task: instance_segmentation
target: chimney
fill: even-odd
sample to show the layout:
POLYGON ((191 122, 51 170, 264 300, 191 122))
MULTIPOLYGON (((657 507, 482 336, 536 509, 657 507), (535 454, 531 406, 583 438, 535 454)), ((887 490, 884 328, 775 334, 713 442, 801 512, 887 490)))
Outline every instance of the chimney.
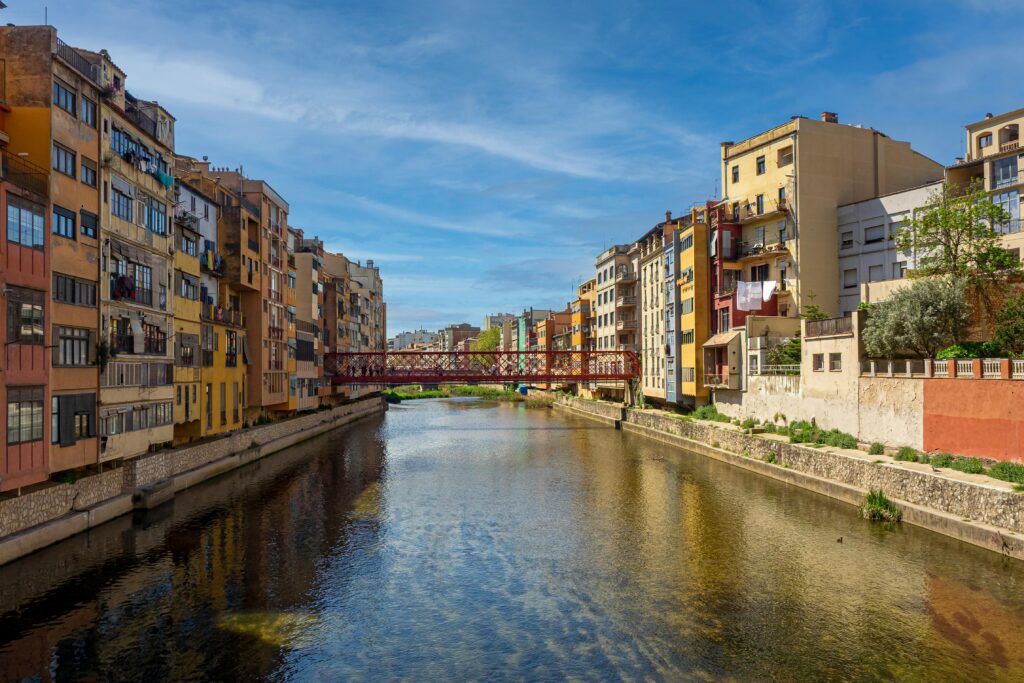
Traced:
POLYGON ((821 117, 821 122, 832 123, 838 123, 838 114, 834 112, 822 112, 821 117))
POLYGON ((672 212, 670 211, 666 211, 665 214, 665 221, 666 223, 671 221, 672 219, 672 212))
POLYGON ((993 114, 991 113, 986 113, 985 117, 986 119, 990 119, 993 118, 993 114))

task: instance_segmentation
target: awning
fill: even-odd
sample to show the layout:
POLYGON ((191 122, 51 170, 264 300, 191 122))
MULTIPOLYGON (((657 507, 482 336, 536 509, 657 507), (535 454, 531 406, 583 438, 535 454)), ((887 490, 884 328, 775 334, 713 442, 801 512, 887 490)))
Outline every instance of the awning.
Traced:
POLYGON ((708 339, 703 345, 703 347, 721 347, 726 346, 739 336, 741 330, 730 330, 732 331, 717 334, 708 339))

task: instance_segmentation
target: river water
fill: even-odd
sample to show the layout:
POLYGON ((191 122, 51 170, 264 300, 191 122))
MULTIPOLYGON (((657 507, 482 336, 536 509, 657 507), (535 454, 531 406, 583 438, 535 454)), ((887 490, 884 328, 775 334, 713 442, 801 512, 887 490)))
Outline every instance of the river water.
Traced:
POLYGON ((410 402, 179 494, 172 504, 141 517, 124 517, 0 569, 0 680, 51 680, 458 680, 662 679, 679 680, 1024 680, 1024 564, 909 526, 886 528, 860 520, 853 507, 564 413, 515 405, 460 399, 410 402))

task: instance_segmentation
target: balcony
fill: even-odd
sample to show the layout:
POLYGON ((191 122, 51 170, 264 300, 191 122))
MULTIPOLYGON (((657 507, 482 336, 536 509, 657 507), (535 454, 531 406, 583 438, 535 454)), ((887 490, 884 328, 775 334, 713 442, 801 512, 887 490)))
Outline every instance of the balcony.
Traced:
POLYGON ((999 152, 1002 153, 1013 151, 1019 149, 1019 140, 1012 140, 1000 144, 999 152))
POLYGON ((621 352, 631 352, 636 353, 636 344, 619 344, 615 349, 621 352))
POLYGON ((199 217, 189 210, 177 209, 175 211, 175 219, 181 226, 194 232, 199 232, 199 217))
POLYGON ((733 214, 733 220, 740 223, 749 223, 768 218, 779 217, 787 213, 789 209, 788 201, 784 198, 772 199, 764 201, 760 211, 755 203, 740 204, 738 214, 733 214))
POLYGON ((739 243, 739 248, 736 255, 739 260, 751 260, 761 258, 769 258, 774 256, 783 254, 787 251, 785 242, 777 242, 768 244, 758 243, 744 243, 739 243))
POLYGON ((631 283, 636 281, 636 274, 632 269, 624 268, 618 268, 615 272, 615 283, 631 283))
POLYGON ((76 70, 96 85, 100 85, 97 76, 97 71, 98 67, 87 60, 72 47, 59 38, 56 38, 56 54, 76 70))
POLYGON ((622 330, 631 330, 637 328, 637 320, 616 320, 616 329, 621 331, 622 330))
POLYGON ((166 355, 166 339, 160 339, 146 338, 144 341, 144 353, 149 354, 153 354, 166 355))
POLYGON ((129 99, 125 112, 125 117, 153 139, 158 139, 157 134, 157 124, 155 120, 132 104, 129 99))
POLYGON ((282 260, 278 255, 272 254, 270 258, 270 264, 272 267, 280 269, 282 265, 282 260))
POLYGON ((280 371, 284 370, 284 362, 281 360, 268 360, 268 369, 271 371, 280 371))
POLYGON ((826 320, 808 320, 806 324, 806 336, 809 338, 827 336, 852 335, 852 317, 846 315, 845 317, 825 319, 826 320))
POLYGON ((225 366, 233 368, 237 366, 237 352, 226 352, 225 359, 225 366))
POLYGON ((283 328, 275 326, 269 326, 268 329, 268 337, 272 340, 280 341, 284 339, 284 332, 283 328))
POLYGON ((273 233, 279 236, 283 235, 282 234, 282 227, 279 221, 273 221, 273 219, 270 223, 270 228, 273 233))
POLYGON ((282 293, 277 290, 271 290, 269 293, 269 300, 276 302, 282 302, 282 293))
POLYGON ((200 318, 205 321, 240 327, 244 327, 244 318, 241 312, 235 309, 221 307, 214 304, 201 304, 200 311, 200 318))
POLYGON ((224 276, 226 272, 226 262, 222 259, 220 255, 215 252, 202 251, 199 258, 201 271, 215 277, 219 278, 224 276))
POLYGON ((618 296, 615 301, 617 308, 635 307, 637 303, 637 297, 632 295, 626 295, 622 296, 618 296))
POLYGON ((1012 172, 1008 175, 1000 178, 992 177, 991 180, 991 186, 993 190, 1001 188, 1008 187, 1024 183, 1024 169, 1020 169, 1015 172, 1012 172))
POLYGON ((134 338, 132 335, 116 334, 111 337, 111 344, 115 353, 119 353, 134 354, 134 338))
POLYGON ((48 190, 49 174, 47 170, 37 166, 5 151, 2 155, 2 177, 14 185, 44 197, 48 197, 48 190))

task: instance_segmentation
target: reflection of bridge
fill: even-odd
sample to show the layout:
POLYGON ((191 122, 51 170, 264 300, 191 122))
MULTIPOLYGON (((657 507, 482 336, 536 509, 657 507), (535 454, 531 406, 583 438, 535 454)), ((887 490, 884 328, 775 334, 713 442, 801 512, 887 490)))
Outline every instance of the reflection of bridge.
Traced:
POLYGON ((347 353, 326 353, 324 359, 324 373, 336 384, 413 384, 533 382, 567 384, 597 381, 630 381, 640 374, 639 359, 630 351, 420 352, 395 352, 347 353))

